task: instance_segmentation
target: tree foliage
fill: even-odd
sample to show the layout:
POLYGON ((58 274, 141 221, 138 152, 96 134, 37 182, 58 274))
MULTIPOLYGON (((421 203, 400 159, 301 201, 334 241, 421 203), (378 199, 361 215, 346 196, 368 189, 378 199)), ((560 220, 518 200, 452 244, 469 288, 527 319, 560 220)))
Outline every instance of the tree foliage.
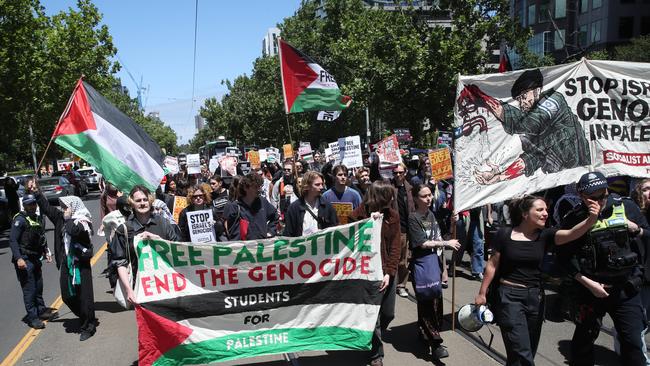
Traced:
MULTIPOLYGON (((423 11, 412 7, 404 7, 397 11, 366 8, 360 0, 327 0, 321 13, 317 12, 318 2, 304 1, 294 15, 285 19, 279 26, 283 38, 300 50, 309 55, 334 76, 343 92, 353 98, 353 103, 336 122, 316 122, 314 113, 292 114, 288 119, 294 141, 310 141, 315 145, 348 134, 365 135, 365 110, 367 106, 374 125, 387 128, 408 127, 416 138, 423 136, 421 126, 424 119, 429 118, 434 128, 447 129, 451 123, 458 74, 475 74, 484 71, 491 52, 504 40, 513 44, 528 36, 508 14, 508 0, 472 0, 443 2, 442 10, 423 11), (450 27, 434 26, 431 20, 447 18, 450 13, 452 21, 450 27)), ((289 139, 281 94, 280 73, 277 56, 255 60, 251 77, 244 75, 226 83, 229 93, 220 101, 209 99, 201 110, 208 123, 208 131, 202 132, 192 141, 192 147, 197 147, 217 135, 224 135, 246 143, 275 144, 287 143, 289 139)))
MULTIPOLYGON (((173 150, 176 145, 169 142, 171 129, 167 128, 163 133, 156 131, 162 127, 144 116, 136 104, 124 91, 119 79, 114 76, 121 66, 110 59, 117 53, 107 26, 101 24, 102 16, 96 6, 89 0, 77 0, 76 9, 71 8, 48 17, 38 0, 0 0, 0 171, 21 162, 31 162, 29 124, 33 127, 38 156, 43 153, 58 120, 65 107, 77 80, 81 76, 103 94, 120 109, 140 123, 151 136, 163 146, 173 150), (164 137, 161 144, 153 135, 164 137)), ((48 156, 55 157, 62 153, 56 147, 50 149, 48 156)))

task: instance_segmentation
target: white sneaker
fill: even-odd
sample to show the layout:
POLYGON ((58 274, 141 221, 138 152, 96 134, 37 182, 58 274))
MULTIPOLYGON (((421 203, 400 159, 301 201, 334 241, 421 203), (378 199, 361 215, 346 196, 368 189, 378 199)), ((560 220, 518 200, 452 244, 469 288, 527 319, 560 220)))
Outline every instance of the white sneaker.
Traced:
POLYGON ((401 287, 398 287, 396 291, 397 295, 401 297, 406 298, 408 297, 408 292, 405 288, 401 287))

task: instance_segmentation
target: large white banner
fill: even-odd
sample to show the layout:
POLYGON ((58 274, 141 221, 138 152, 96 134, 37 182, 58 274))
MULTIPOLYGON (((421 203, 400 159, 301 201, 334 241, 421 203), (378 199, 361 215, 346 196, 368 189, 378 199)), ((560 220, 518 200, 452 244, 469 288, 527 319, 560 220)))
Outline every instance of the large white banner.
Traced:
POLYGON ((650 177, 650 63, 602 61, 589 61, 584 59, 576 63, 506 73, 459 77, 455 109, 455 146, 454 153, 456 192, 455 209, 459 211, 574 182, 585 172, 597 170, 608 176, 623 175, 638 177, 650 177))

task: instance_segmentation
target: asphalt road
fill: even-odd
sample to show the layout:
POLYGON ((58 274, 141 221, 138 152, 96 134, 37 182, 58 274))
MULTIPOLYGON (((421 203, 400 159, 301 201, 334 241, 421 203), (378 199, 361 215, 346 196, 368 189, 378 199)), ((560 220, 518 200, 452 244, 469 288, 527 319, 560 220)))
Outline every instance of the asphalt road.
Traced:
MULTIPOLYGON (((26 313, 23 302, 21 289, 16 276, 14 266, 11 262, 11 251, 9 247, 9 230, 0 233, 0 279, 0 324, 2 328, 0 340, 0 359, 4 358, 11 351, 30 328, 21 320, 26 313)), ((54 262, 50 264, 44 263, 43 268, 44 291, 43 295, 46 306, 50 306, 60 294, 58 281, 59 273, 54 262)), ((99 227, 99 193, 91 192, 83 199, 85 204, 93 216, 93 222, 95 230, 99 227)), ((53 224, 46 218, 47 238, 50 249, 53 253, 53 224)), ((105 241, 102 237, 94 236, 93 241, 95 248, 99 248, 105 241)), ((103 268, 103 262, 97 265, 100 273, 103 268)))

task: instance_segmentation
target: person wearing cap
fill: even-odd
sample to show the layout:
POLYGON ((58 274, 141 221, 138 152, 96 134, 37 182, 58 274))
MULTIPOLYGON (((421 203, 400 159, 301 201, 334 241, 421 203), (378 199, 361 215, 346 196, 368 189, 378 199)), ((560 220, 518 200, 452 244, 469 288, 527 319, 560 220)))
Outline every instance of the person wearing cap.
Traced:
POLYGON ((14 216, 11 228, 9 241, 12 254, 12 259, 18 280, 21 286, 25 308, 27 313, 22 320, 34 329, 43 329, 45 326, 42 320, 49 320, 53 315, 51 309, 46 308, 43 298, 43 283, 41 258, 45 257, 48 263, 53 262, 48 248, 45 236, 45 228, 43 220, 36 214, 37 204, 35 196, 27 193, 23 198, 23 210, 14 216))
POLYGON ((576 187, 582 203, 564 217, 561 224, 561 228, 571 228, 583 221, 589 211, 588 207, 598 207, 597 219, 586 233, 568 244, 567 251, 559 252, 558 259, 574 280, 574 293, 577 311, 575 322, 576 326, 571 343, 571 365, 594 365, 594 342, 598 336, 603 317, 607 312, 613 320, 620 343, 620 363, 627 366, 646 365, 647 360, 643 348, 642 333, 646 327, 645 316, 639 292, 643 279, 643 271, 639 261, 639 249, 634 243, 633 238, 642 237, 645 241, 650 235, 650 229, 638 206, 631 200, 608 192, 606 176, 599 172, 590 172, 581 176, 576 187))
MULTIPOLYGON (((562 94, 552 89, 542 91, 544 79, 539 69, 525 71, 518 77, 511 89, 511 96, 517 102, 518 107, 500 101, 483 93, 476 85, 467 86, 461 93, 458 99, 459 112, 468 126, 466 135, 471 133, 478 118, 485 120, 485 116, 473 116, 480 108, 490 112, 500 121, 505 132, 510 135, 519 135, 523 152, 503 169, 494 163, 487 161, 484 167, 475 170, 474 177, 479 184, 488 185, 515 178, 522 175, 529 177, 539 170, 545 174, 554 173, 567 169, 589 165, 591 162, 590 151, 583 127, 562 94)), ((487 131, 487 124, 483 123, 483 131, 487 131)))

